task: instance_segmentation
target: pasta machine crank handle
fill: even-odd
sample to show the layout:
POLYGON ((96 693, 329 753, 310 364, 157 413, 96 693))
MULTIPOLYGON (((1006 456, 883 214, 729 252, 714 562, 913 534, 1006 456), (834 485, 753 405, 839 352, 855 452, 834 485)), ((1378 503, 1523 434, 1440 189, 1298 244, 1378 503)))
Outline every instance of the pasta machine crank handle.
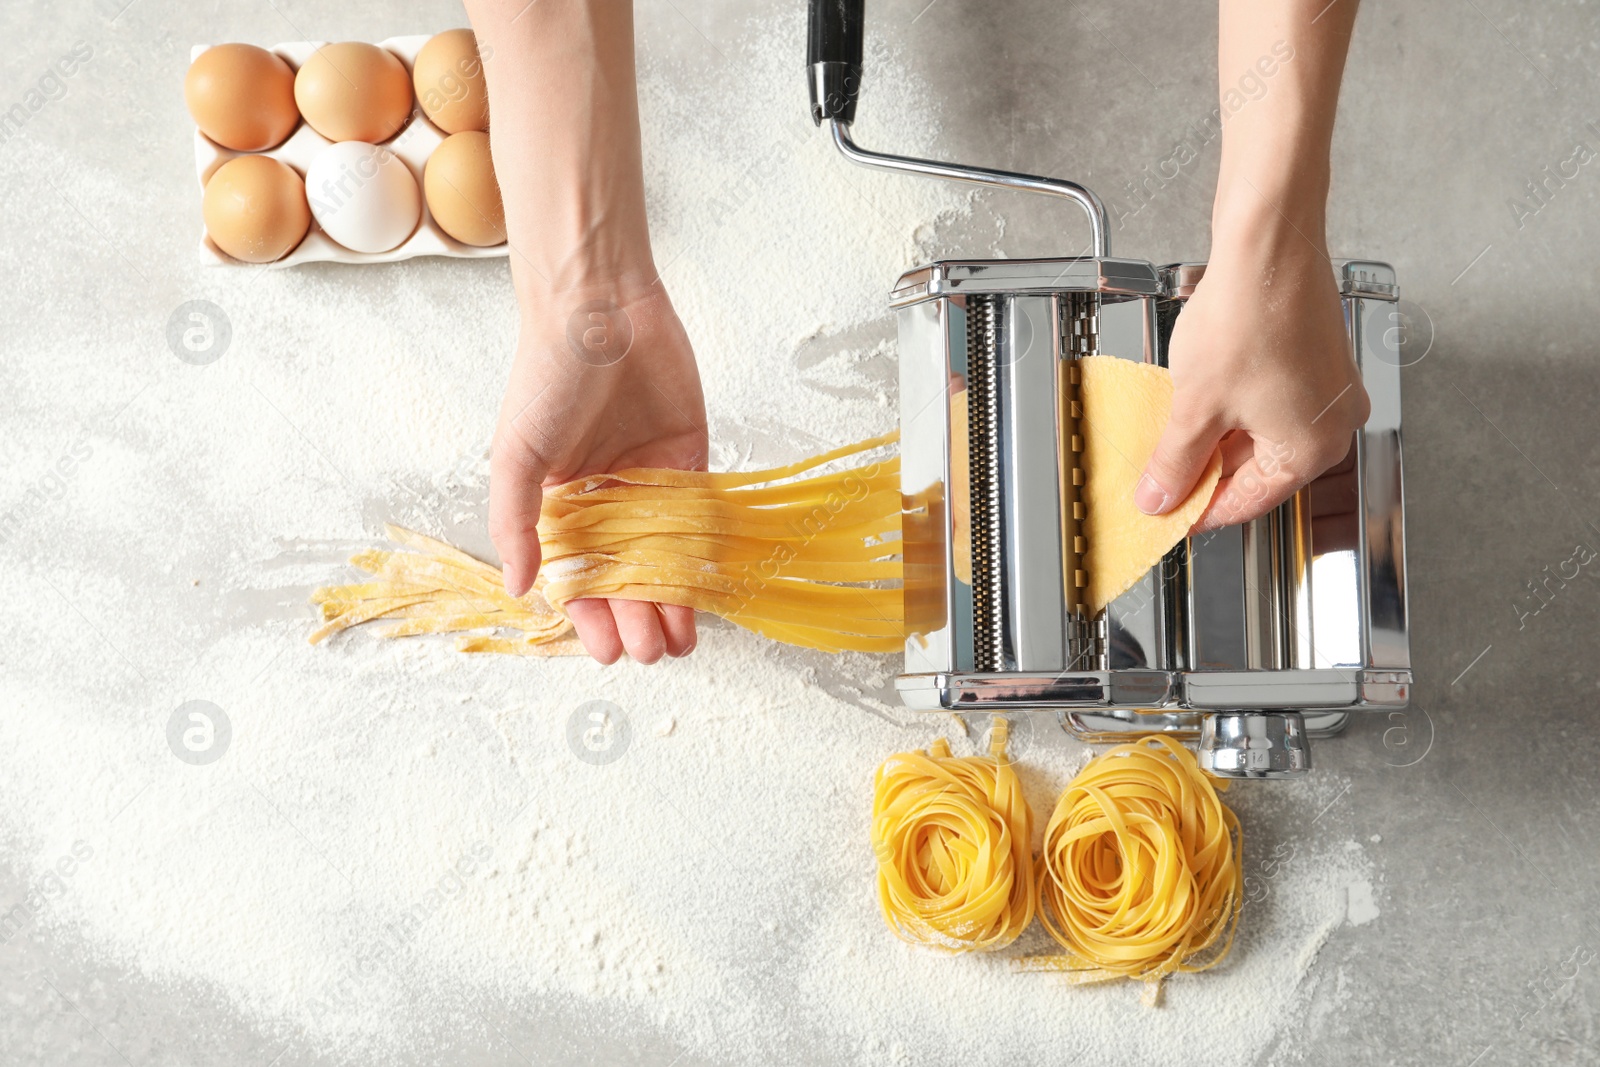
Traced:
POLYGON ((827 121, 834 144, 847 159, 859 165, 993 187, 1061 197, 1078 203, 1088 215, 1092 234, 1092 255, 1098 259, 1110 256, 1108 213, 1104 203, 1091 189, 1067 180, 883 153, 856 146, 849 133, 855 114, 862 74, 865 0, 809 0, 808 81, 813 121, 819 126, 827 121))

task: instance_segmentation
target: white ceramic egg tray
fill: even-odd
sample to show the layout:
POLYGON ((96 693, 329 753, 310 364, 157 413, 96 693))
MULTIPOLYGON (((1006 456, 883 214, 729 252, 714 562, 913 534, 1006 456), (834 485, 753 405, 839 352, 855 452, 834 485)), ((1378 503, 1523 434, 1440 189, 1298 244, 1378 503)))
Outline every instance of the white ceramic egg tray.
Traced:
MULTIPOLYGON (((264 266, 280 268, 315 262, 336 262, 356 264, 388 263, 420 256, 487 258, 508 256, 507 243, 486 247, 466 245, 452 238, 440 228, 423 200, 420 223, 410 236, 397 247, 381 254, 360 253, 340 245, 325 234, 313 216, 310 230, 300 244, 285 257, 264 266)), ((230 159, 247 154, 263 155, 286 163, 303 178, 312 159, 333 143, 302 121, 288 139, 277 147, 256 153, 244 153, 221 147, 196 130, 194 136, 196 168, 201 191, 215 170, 230 159)), ((427 119, 417 105, 400 133, 383 144, 409 167, 421 193, 424 168, 428 158, 446 135, 427 119)), ((405 66, 409 77, 416 55, 432 35, 409 35, 388 38, 377 44, 398 57, 405 66)), ((273 46, 268 50, 284 59, 296 72, 324 42, 290 42, 273 46)), ((212 265, 247 265, 225 254, 203 232, 200 249, 203 260, 212 265)), ((201 45, 192 48, 191 62, 211 46, 201 45)))

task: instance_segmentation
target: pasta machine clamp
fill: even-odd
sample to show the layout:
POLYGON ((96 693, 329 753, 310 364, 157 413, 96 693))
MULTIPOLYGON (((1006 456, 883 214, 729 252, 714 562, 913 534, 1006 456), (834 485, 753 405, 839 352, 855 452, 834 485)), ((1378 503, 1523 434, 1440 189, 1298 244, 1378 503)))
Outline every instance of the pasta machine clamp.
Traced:
POLYGON ((1354 435, 1345 460, 1263 518, 1183 541, 1097 618, 1084 605, 1083 472, 1075 461, 1077 358, 1106 354, 1166 366, 1173 326, 1206 265, 1112 258, 1107 208, 1091 190, 1066 180, 887 154, 862 148, 850 137, 862 76, 864 0, 811 0, 807 62, 812 114, 847 159, 859 165, 1068 199, 1089 216, 1087 255, 1039 259, 938 261, 904 273, 889 295, 898 320, 906 622, 905 668, 895 685, 908 708, 960 712, 1054 711, 1065 728, 1086 741, 1116 741, 1161 732, 1197 742, 1200 765, 1219 778, 1288 778, 1310 768, 1309 739, 1340 733, 1353 711, 1404 708, 1411 686, 1405 570, 1396 279, 1390 265, 1366 260, 1334 261, 1351 347, 1371 401, 1371 417, 1354 435))

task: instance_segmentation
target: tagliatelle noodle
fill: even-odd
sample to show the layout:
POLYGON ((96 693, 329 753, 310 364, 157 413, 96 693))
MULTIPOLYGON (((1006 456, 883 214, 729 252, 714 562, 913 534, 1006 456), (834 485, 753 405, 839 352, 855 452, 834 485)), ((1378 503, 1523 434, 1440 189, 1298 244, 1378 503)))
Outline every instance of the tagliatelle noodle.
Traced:
POLYGON ((1022 969, 1067 971, 1075 983, 1127 978, 1157 983, 1170 973, 1204 971, 1221 961, 1230 950, 1242 902, 1242 842, 1238 819, 1216 794, 1228 784, 1205 775, 1188 749, 1166 737, 1156 736, 1114 747, 1091 761, 1071 782, 1047 823, 1039 873, 1041 922, 1067 955, 1021 960, 1022 969))
POLYGON ((899 435, 889 433, 782 467, 738 474, 638 468, 573 481, 547 490, 540 525, 544 561, 535 589, 522 599, 506 595, 499 570, 444 543, 390 526, 389 537, 415 552, 366 551, 350 561, 373 574, 376 581, 316 589, 312 597, 326 623, 311 636, 313 644, 348 627, 379 619, 399 620, 379 633, 385 637, 464 631, 510 631, 465 634, 456 641, 462 651, 558 655, 582 652, 563 610, 574 598, 603 597, 673 604, 716 613, 768 638, 829 651, 895 651, 904 643, 904 614, 901 589, 899 460, 897 456, 843 471, 798 477, 835 461, 893 444, 899 435))
POLYGON ((880 905, 887 926, 903 940, 952 952, 998 949, 1012 943, 1033 918, 1037 900, 1031 849, 1032 814, 1006 751, 1008 728, 1004 718, 994 718, 989 756, 955 757, 942 737, 925 752, 900 753, 883 762, 875 776, 872 832, 880 905))

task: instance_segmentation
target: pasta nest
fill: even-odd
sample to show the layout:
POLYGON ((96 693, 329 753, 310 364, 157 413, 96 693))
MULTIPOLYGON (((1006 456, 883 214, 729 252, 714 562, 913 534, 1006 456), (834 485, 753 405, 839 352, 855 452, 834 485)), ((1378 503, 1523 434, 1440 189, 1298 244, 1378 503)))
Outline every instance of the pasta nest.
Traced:
POLYGON ((1031 921, 1037 904, 1031 845, 1033 817, 1006 749, 1009 729, 1003 719, 995 718, 989 756, 955 757, 942 737, 926 751, 901 753, 887 759, 876 772, 872 832, 880 903, 885 922, 900 939, 952 952, 987 951, 1011 944, 1031 921))
POLYGON ((1222 960, 1230 950, 1242 902, 1242 837, 1237 817, 1217 796, 1228 785, 1206 776, 1189 750, 1163 735, 1114 747, 1090 762, 1074 779, 1060 799, 1046 827, 1039 874, 1041 923, 1066 952, 1065 957, 1030 960, 1031 969, 1067 970, 1078 983, 1124 978, 1157 982, 1171 973, 1204 971, 1222 960))

